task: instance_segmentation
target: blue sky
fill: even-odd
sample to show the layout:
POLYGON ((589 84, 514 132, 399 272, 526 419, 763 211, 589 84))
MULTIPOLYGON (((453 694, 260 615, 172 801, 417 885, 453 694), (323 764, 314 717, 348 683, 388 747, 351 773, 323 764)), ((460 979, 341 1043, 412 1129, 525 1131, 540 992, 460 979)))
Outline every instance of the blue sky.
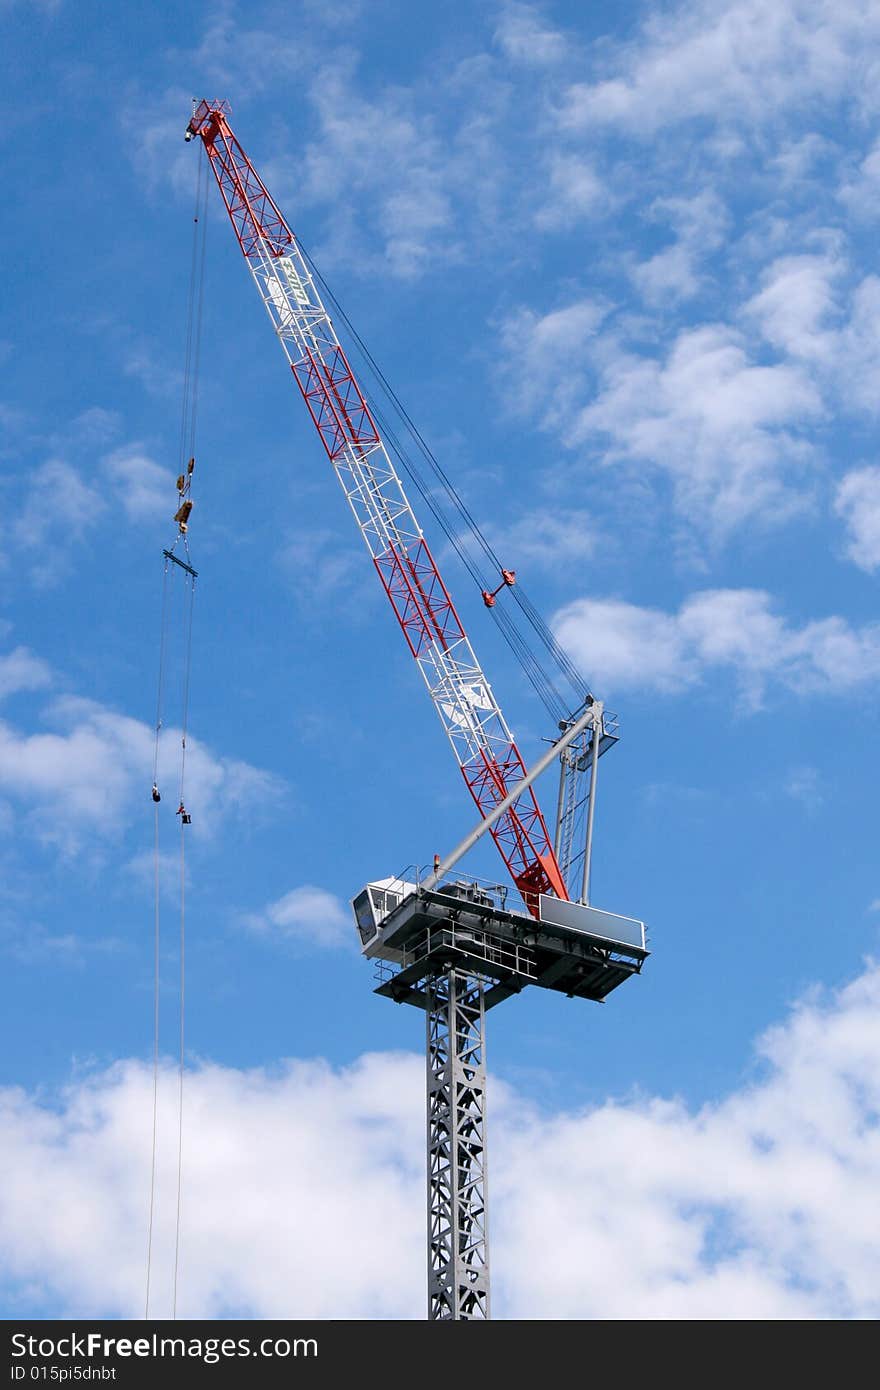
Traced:
MULTIPOLYGON (((3 145, 6 185, 0 411, 4 537, 0 553, 0 947, 4 960, 0 1079, 15 1179, 0 1204, 5 1313, 137 1312, 143 1283, 152 1022, 151 762, 163 552, 172 527, 197 149, 182 142, 192 96, 228 97, 236 133, 476 516, 622 723, 621 744, 603 761, 593 901, 648 922, 654 952, 641 977, 600 1008, 535 993, 492 1013, 488 1048, 498 1115, 496 1275, 502 1316, 535 1311, 520 1270, 539 1261, 578 1284, 565 1316, 628 1316, 589 1275, 597 1248, 628 1291, 642 1280, 664 1316, 876 1316, 853 1210, 820 1237, 809 1223, 831 1189, 809 1180, 797 1207, 824 1274, 803 1275, 803 1249, 765 1208, 832 1154, 841 1192, 876 1165, 877 929, 875 774, 880 544, 877 68, 880 18, 871 4, 741 0, 679 5, 317 3, 136 7, 4 1, 3 145), (697 1155, 714 1164, 714 1193, 688 1200, 646 1175, 645 1240, 585 1215, 576 1248, 515 1217, 528 1137, 565 1184, 654 1152, 696 1179, 697 1155), (52 1188, 107 1228, 102 1260, 39 1195, 52 1188), (810 1111, 825 1076, 833 1134, 810 1111), (116 1193, 113 1219, 96 1217, 98 1188, 116 1193), (746 1177, 738 1160, 745 1131, 755 1139, 746 1177)), ((420 1314, 421 1016, 373 997, 345 904, 363 883, 450 848, 470 826, 469 800, 211 190, 192 551, 198 569, 191 711, 187 1027, 194 1107, 212 1118, 188 1140, 183 1285, 191 1313, 420 1314), (249 1265, 234 1295, 219 1295, 210 1270, 266 1259, 280 1215, 309 1226, 295 1153, 331 1139, 370 1156, 373 1203, 393 1202, 339 1286, 335 1220, 359 1207, 352 1169, 328 1167, 314 1240, 330 1253, 310 1285, 280 1253, 269 1291, 249 1265), (206 1202, 253 1184, 269 1194, 236 1245, 213 1229, 206 1202), (378 1300, 365 1271, 376 1262, 416 1272, 378 1300), (249 1114, 262 1141, 222 1165, 249 1114), (328 1127, 293 1124, 319 1095, 328 1127), (267 1145, 287 1158, 263 1174, 267 1145)), ((445 576, 528 761, 551 730, 455 557, 444 557, 445 576)), ((162 1048, 174 1053, 176 996, 174 808, 164 797, 162 1048)), ((473 872, 498 875, 491 846, 473 854, 473 872)), ((162 1159, 174 1145, 170 1071, 162 1159)))

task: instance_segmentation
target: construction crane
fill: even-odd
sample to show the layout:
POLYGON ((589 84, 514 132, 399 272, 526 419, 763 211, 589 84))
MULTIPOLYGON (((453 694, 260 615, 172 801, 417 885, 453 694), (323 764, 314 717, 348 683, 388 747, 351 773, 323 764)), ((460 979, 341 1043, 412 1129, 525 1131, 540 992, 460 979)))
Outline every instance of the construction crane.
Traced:
MULTIPOLYGON (((617 740, 616 723, 584 687, 579 707, 562 719, 553 746, 528 771, 413 511, 372 407, 357 380, 318 288, 318 274, 229 125, 229 103, 204 100, 195 105, 184 139, 200 139, 245 260, 326 454, 337 477, 481 818, 475 828, 427 874, 419 869, 369 883, 352 901, 364 954, 379 964, 378 994, 423 1008, 427 1018, 428 1141, 428 1307, 431 1320, 488 1318, 490 1305, 486 1204, 484 1019, 486 1010, 531 984, 598 1001, 640 969, 647 953, 643 923, 588 905, 598 757, 617 740), (450 876, 452 869, 486 832, 495 840, 520 901, 505 886, 450 876), (552 841, 534 791, 534 780, 558 758, 560 773, 556 831, 552 841), (575 864, 580 866, 578 892, 570 894, 575 864)), ((502 568, 498 588, 483 590, 483 601, 493 610, 499 593, 515 584, 515 573, 502 568)))

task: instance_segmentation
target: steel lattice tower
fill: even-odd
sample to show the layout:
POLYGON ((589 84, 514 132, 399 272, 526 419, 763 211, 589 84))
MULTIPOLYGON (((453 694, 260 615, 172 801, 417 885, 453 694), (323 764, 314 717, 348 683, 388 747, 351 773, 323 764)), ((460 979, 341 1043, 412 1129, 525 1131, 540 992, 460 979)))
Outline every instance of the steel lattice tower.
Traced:
POLYGON ((428 1173, 428 1314, 430 1320, 487 1319, 490 1311, 485 1123, 486 1078, 483 980, 455 970, 438 972, 427 981, 427 1139, 428 1173))

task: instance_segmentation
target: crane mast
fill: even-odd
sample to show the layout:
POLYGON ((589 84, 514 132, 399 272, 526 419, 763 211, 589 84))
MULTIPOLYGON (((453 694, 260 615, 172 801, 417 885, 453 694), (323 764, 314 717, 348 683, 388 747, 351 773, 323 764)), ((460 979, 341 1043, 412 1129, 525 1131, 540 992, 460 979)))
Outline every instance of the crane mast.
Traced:
MULTIPOLYGON (((288 224, 230 127, 227 102, 202 101, 194 110, 186 138, 200 137, 242 252, 328 458, 335 471, 411 653, 418 666, 468 788, 482 816, 487 816, 525 776, 525 767, 511 731, 470 642, 315 283, 309 264, 288 224)), ((569 897, 535 792, 529 786, 491 828, 490 832, 531 914, 537 915, 540 894, 569 897)))

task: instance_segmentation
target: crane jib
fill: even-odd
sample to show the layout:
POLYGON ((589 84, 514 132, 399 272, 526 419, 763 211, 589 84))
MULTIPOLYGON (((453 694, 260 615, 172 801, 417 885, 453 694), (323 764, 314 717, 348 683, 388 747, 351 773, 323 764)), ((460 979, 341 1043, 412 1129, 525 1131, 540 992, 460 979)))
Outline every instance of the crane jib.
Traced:
MULTIPOLYGON (((319 293, 308 264, 288 224, 230 128, 227 103, 203 101, 196 107, 186 136, 201 138, 235 234, 329 461, 333 466, 410 650, 424 680, 474 801, 485 818, 525 776, 525 767, 507 723, 474 652, 319 293)), ((534 790, 530 785, 489 829, 529 909, 537 916, 539 894, 568 895, 534 790)))

